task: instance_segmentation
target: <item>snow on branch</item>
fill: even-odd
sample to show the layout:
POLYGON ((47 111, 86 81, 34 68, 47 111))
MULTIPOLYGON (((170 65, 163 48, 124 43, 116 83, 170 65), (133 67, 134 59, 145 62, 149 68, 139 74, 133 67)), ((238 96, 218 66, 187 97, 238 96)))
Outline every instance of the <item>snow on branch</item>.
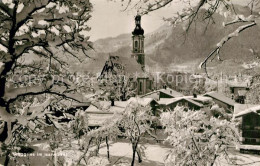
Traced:
POLYGON ((199 67, 204 69, 207 74, 207 69, 206 67, 207 63, 210 58, 214 58, 216 55, 220 61, 221 59, 220 60, 220 56, 219 52, 220 50, 224 45, 225 43, 234 37, 236 37, 243 31, 256 25, 256 22, 253 21, 253 22, 249 24, 243 25, 239 27, 233 32, 221 39, 221 41, 215 46, 217 46, 205 59, 200 65, 199 67))
POLYGON ((46 91, 52 87, 49 85, 46 87, 45 87, 41 85, 37 85, 35 86, 27 87, 11 88, 7 88, 4 98, 6 101, 14 99, 20 96, 26 96, 28 94, 32 95, 38 93, 40 93, 46 91))
POLYGON ((0 72, 1 74, 4 69, 4 63, 0 61, 0 72))
POLYGON ((25 108, 26 113, 30 111, 34 111, 33 112, 30 116, 24 115, 18 115, 14 116, 14 115, 9 113, 4 107, 0 107, 0 120, 3 121, 7 122, 8 137, 7 138, 5 141, 7 143, 9 143, 11 141, 12 137, 12 130, 11 123, 14 122, 18 122, 16 123, 23 125, 21 126, 26 126, 30 120, 34 119, 36 116, 39 117, 40 117, 46 114, 46 112, 44 112, 46 109, 51 103, 54 99, 54 98, 50 97, 52 98, 48 98, 44 103, 36 105, 31 107, 25 108))
POLYGON ((251 15, 247 17, 246 17, 243 15, 236 15, 234 20, 231 21, 223 24, 225 26, 226 26, 237 23, 244 22, 254 22, 255 21, 255 17, 256 18, 258 17, 254 15, 251 15))

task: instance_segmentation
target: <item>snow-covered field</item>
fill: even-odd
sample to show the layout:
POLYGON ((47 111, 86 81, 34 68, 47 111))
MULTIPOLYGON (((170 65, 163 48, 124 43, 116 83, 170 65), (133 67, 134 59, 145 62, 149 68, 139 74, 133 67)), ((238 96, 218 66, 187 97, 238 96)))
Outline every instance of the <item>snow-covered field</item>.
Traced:
MULTIPOLYGON (((145 155, 144 161, 148 162, 152 161, 158 164, 159 165, 163 165, 165 157, 170 149, 158 144, 155 145, 151 144, 144 144, 145 148, 146 147, 145 151, 146 157, 145 155)), ((244 164, 248 166, 259 166, 260 164, 260 155, 246 154, 242 154, 237 151, 233 149, 231 150, 230 151, 230 157, 232 158, 236 158, 237 163, 242 165, 244 164)), ((119 142, 112 144, 110 147, 110 152, 112 156, 121 156, 128 157, 130 158, 132 154, 132 149, 130 144, 128 143, 119 142)), ((228 166, 231 164, 228 164, 222 160, 221 159, 218 161, 218 165, 224 166, 228 166)), ((100 149, 100 154, 106 155, 106 147, 104 147, 100 149)))
MULTIPOLYGON (((170 148, 163 147, 159 145, 145 144, 144 143, 145 149, 145 155, 144 160, 151 161, 160 162, 158 163, 163 163, 166 155, 168 150, 169 152, 170 148)), ((131 158, 132 156, 132 148, 130 144, 128 143, 120 142, 119 142, 112 144, 110 147, 110 152, 112 156, 122 156, 131 158)), ((106 147, 104 147, 100 149, 100 154, 106 155, 107 151, 106 147)))
MULTIPOLYGON (((144 148, 145 156, 142 156, 143 162, 139 164, 136 156, 136 166, 164 166, 164 160, 170 149, 171 148, 161 144, 150 144, 146 143, 144 144, 140 144, 146 148, 144 148)), ((124 141, 118 142, 111 142, 109 147, 110 151, 111 163, 112 165, 119 166, 120 161, 125 161, 129 164, 131 160, 132 154, 132 148, 129 143, 124 141)), ((238 151, 234 149, 230 149, 229 153, 231 158, 236 160, 239 165, 256 166, 260 166, 260 155, 246 154, 242 154, 238 152, 238 151)), ((56 152, 65 154, 64 160, 66 164, 64 165, 68 166, 75 165, 79 157, 83 154, 76 147, 72 147, 65 150, 56 149, 56 152)), ((107 149, 105 144, 101 144, 99 155, 100 157, 89 158, 92 164, 94 162, 91 160, 96 160, 93 165, 98 166, 97 162, 98 163, 103 163, 103 165, 108 162, 106 158, 107 154, 107 149)), ((37 163, 41 163, 45 165, 53 163, 51 156, 46 157, 32 156, 26 162, 31 161, 30 165, 34 166, 37 163)), ((38 148, 35 153, 41 152, 45 153, 49 152, 51 154, 49 146, 46 142, 44 143, 38 143, 33 146, 38 148)), ((227 166, 232 165, 227 163, 222 159, 218 159, 216 166, 227 166)), ((95 146, 90 148, 90 151, 95 151, 95 146)), ((82 160, 81 164, 86 165, 84 161, 82 160)), ((29 158, 22 158, 21 156, 21 160, 25 160, 29 158)))

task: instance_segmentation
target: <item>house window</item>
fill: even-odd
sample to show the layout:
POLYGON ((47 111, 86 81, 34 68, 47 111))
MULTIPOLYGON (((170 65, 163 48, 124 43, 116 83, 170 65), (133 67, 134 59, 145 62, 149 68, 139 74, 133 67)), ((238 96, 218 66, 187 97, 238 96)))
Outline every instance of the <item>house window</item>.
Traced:
POLYGON ((152 81, 147 82, 149 83, 149 88, 151 91, 152 87, 152 81))
POLYGON ((234 88, 231 88, 231 93, 234 93, 234 88))
POLYGON ((251 143, 252 144, 256 143, 256 139, 249 138, 245 138, 245 142, 247 143, 251 143))

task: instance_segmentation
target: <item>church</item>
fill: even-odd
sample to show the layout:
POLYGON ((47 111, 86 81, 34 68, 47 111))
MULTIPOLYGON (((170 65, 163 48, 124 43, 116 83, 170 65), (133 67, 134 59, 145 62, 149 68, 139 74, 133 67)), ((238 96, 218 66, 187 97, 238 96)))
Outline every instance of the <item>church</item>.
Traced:
POLYGON ((132 33, 132 49, 131 53, 128 57, 114 56, 110 54, 108 59, 105 64, 101 73, 100 78, 104 78, 110 75, 115 75, 120 73, 125 75, 128 76, 129 80, 129 86, 134 90, 136 95, 143 95, 148 93, 154 90, 154 82, 153 78, 150 74, 146 72, 145 67, 144 41, 145 37, 144 36, 144 31, 142 27, 141 26, 141 17, 142 16, 139 15, 135 16, 135 27, 132 33))

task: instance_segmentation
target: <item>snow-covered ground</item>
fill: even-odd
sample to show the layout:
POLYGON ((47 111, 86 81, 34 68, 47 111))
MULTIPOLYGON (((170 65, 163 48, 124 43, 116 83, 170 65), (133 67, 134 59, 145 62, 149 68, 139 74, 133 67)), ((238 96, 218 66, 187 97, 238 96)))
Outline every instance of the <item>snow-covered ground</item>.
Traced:
MULTIPOLYGON (((144 161, 153 161, 162 164, 164 163, 164 160, 170 148, 163 147, 162 145, 156 144, 157 145, 151 144, 144 144, 145 148, 146 147, 145 151, 146 157, 145 155, 144 161)), ((237 163, 242 165, 245 164, 248 166, 260 166, 260 155, 246 154, 242 154, 237 151, 231 148, 230 153, 230 157, 234 159, 235 158, 237 163)), ((123 156, 129 158, 131 158, 132 154, 132 149, 130 144, 128 143, 118 142, 110 145, 110 155, 113 156, 123 156)), ((228 166, 231 164, 226 163, 225 160, 219 159, 218 161, 218 165, 224 166, 228 166)), ((105 155, 106 155, 107 151, 105 146, 100 149, 100 154, 105 155)))
MULTIPOLYGON (((146 147, 145 151, 145 155, 144 160, 154 161, 158 162, 163 163, 166 155, 168 150, 169 152, 170 148, 166 148, 159 145, 145 144, 143 145, 146 147)), ((110 147, 110 154, 113 156, 123 156, 131 158, 132 156, 132 148, 130 144, 128 143, 119 142, 112 144, 110 147)), ((100 150, 100 154, 102 154, 106 155, 107 151, 106 147, 102 147, 100 150)))
MULTIPOLYGON (((136 166, 164 166, 164 160, 170 149, 171 148, 161 144, 151 144, 145 143, 144 146, 145 156, 142 156, 143 162, 139 164, 137 160, 137 155, 136 158, 136 166)), ((132 148, 130 143, 123 141, 115 142, 111 142, 109 147, 110 151, 110 154, 112 165, 118 160, 130 162, 132 157, 132 148)), ((235 159, 237 164, 241 165, 254 166, 260 166, 260 155, 246 154, 242 154, 233 148, 229 150, 230 158, 235 159)), ((55 152, 59 154, 64 154, 65 161, 63 159, 65 165, 68 166, 75 165, 82 153, 81 151, 77 150, 78 147, 76 146, 77 142, 75 139, 71 147, 66 146, 66 148, 62 150, 59 147, 55 152)), ((38 162, 41 162, 45 164, 49 164, 53 162, 51 156, 47 157, 38 157, 36 156, 28 158, 27 162, 30 161, 32 166, 33 165, 38 162)), ((102 157, 97 157, 91 160, 99 160, 94 163, 106 163, 107 149, 105 144, 103 143, 100 148, 99 155, 102 157)), ((43 154, 47 154, 47 152, 51 153, 50 147, 47 142, 42 142, 33 145, 37 148, 36 152, 42 152, 43 154)), ((221 166, 230 166, 225 160, 220 158, 217 162, 216 166, 220 165, 221 166)), ((94 152, 96 147, 92 146, 89 150, 94 152)), ((85 163, 82 159, 82 164, 85 165, 85 163)))

